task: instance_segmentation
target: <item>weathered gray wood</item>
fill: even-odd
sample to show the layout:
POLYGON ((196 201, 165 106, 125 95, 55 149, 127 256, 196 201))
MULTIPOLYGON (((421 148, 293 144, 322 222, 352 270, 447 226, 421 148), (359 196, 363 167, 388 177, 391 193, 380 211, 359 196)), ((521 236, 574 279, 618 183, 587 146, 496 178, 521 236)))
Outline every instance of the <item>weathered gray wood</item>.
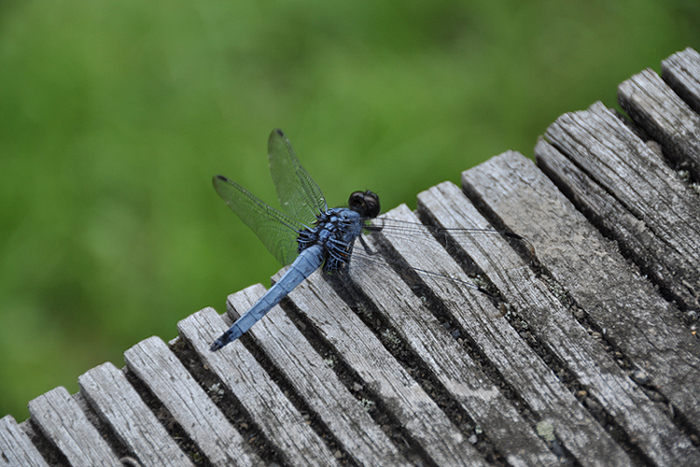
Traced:
MULTIPOLYGON (((688 308, 692 309, 698 306, 697 300, 700 287, 700 239, 697 234, 700 230, 700 197, 684 183, 678 177, 649 146, 640 139, 609 110, 597 102, 589 110, 563 115, 547 129, 546 136, 553 145, 570 159, 622 205, 631 219, 627 222, 633 226, 636 218, 636 231, 648 231, 676 255, 666 258, 663 251, 659 251, 660 256, 652 261, 663 264, 667 261, 673 262, 667 266, 672 272, 664 277, 669 289, 675 289, 688 308), (683 263, 678 264, 678 259, 685 259, 683 263)), ((635 243, 637 239, 623 236, 623 228, 612 226, 618 231, 615 237, 617 241, 635 243)), ((537 151, 538 157, 544 161, 552 153, 537 151)), ((639 253, 649 256, 654 250, 639 253)))
MULTIPOLYGON (((477 249, 470 241, 459 244, 481 269, 485 270, 490 279, 508 302, 518 310, 518 315, 528 323, 527 329, 561 362, 565 364, 592 397, 610 414, 627 434, 629 439, 636 439, 639 449, 658 465, 700 465, 700 455, 691 443, 656 405, 640 389, 613 360, 598 341, 591 337, 572 315, 533 273, 517 268, 523 261, 501 236, 482 235, 477 249)), ((523 399, 552 424, 557 434, 563 429, 565 436, 561 440, 582 465, 613 465, 616 461, 626 465, 630 462, 626 455, 600 427, 566 389, 557 384, 544 385, 530 382, 540 373, 548 374, 541 361, 525 358, 514 348, 515 355, 507 354, 499 368, 523 399)), ((457 187, 450 183, 443 183, 419 195, 419 208, 445 228, 489 228, 489 224, 476 210, 457 187)), ((509 328, 509 324, 495 321, 484 325, 493 328, 492 334, 496 335, 500 327, 509 328)), ((471 313, 465 323, 475 322, 480 318, 471 313)), ((447 263, 433 255, 437 263, 447 263)))
POLYGON ((698 306, 698 295, 686 286, 697 280, 697 265, 686 256, 674 249, 670 244, 646 227, 644 223, 634 216, 614 197, 606 190, 591 179, 588 175, 550 144, 541 138, 535 149, 538 165, 543 171, 590 221, 607 236, 615 239, 627 257, 631 257, 644 273, 668 295, 688 310, 698 306))
POLYGON ((696 262, 700 261, 700 244, 697 233, 700 229, 700 199, 663 161, 656 153, 615 116, 613 112, 600 103, 595 103, 588 110, 561 115, 547 130, 545 136, 551 143, 620 201, 630 213, 642 221, 658 236, 666 240, 674 249, 696 262))
POLYGON ((394 417, 438 466, 467 466, 486 465, 483 459, 466 438, 449 420, 436 404, 388 351, 352 310, 336 294, 318 272, 313 274, 288 295, 301 314, 311 321, 321 336, 334 350, 337 357, 347 363, 357 374, 360 379, 359 384, 370 389, 381 400, 394 417))
POLYGON ((532 163, 517 153, 508 152, 462 174, 464 189, 471 199, 487 205, 503 223, 528 239, 534 246, 538 259, 563 289, 567 291, 601 331, 604 338, 632 360, 638 369, 646 372, 650 377, 649 385, 658 388, 671 402, 676 410, 680 410, 691 424, 698 426, 700 379, 697 340, 674 317, 670 305, 663 300, 649 283, 631 268, 612 243, 604 239, 554 186, 532 163))
POLYGON ((212 342, 227 329, 223 319, 211 308, 206 308, 177 323, 180 335, 186 339, 200 356, 203 364, 213 371, 221 380, 223 384, 233 392, 252 419, 272 444, 278 447, 280 456, 290 465, 305 466, 336 466, 338 462, 327 446, 309 426, 304 418, 245 347, 240 340, 233 342, 217 352, 211 352, 209 348, 212 342))
POLYGON ((647 69, 620 84, 618 88, 618 101, 622 107, 633 120, 663 146, 665 155, 680 164, 685 165, 696 178, 700 178, 700 116, 696 113, 677 95, 673 92, 653 70, 647 69))
MULTIPOLYGON (((463 326, 508 383, 539 417, 554 427, 556 436, 581 465, 630 465, 630 459, 577 400, 504 318, 474 307, 462 305, 453 298, 457 293, 453 290, 458 284, 442 284, 440 280, 428 276, 426 280, 453 312, 459 323, 463 326)), ((518 293, 528 294, 520 287, 533 283, 541 288, 528 268, 521 268, 523 261, 499 235, 475 235, 473 239, 458 237, 454 240, 470 255, 480 269, 487 272, 493 283, 503 291, 501 282, 513 283, 518 293)), ((457 187, 450 183, 444 183, 418 195, 418 205, 423 215, 429 215, 442 227, 464 229, 488 229, 493 228, 477 212, 457 187)), ((443 252, 431 248, 426 267, 454 277, 463 277, 458 266, 443 252)), ((421 260, 410 252, 409 245, 392 242, 402 255, 412 257, 410 264, 421 260)), ((543 315, 530 322, 533 327, 541 326, 548 319, 543 315)))
POLYGON ((191 439, 195 442, 211 464, 218 466, 243 466, 262 465, 262 461, 255 455, 242 437, 230 424, 222 412, 207 395, 183 365, 160 338, 152 337, 141 342, 125 352, 124 357, 128 367, 149 389, 167 409, 191 439))
POLYGON ((102 420, 109 425, 119 440, 139 461, 143 467, 159 467, 163 466, 188 467, 193 465, 187 456, 178 446, 128 381, 123 373, 110 363, 105 363, 79 376, 78 381, 82 392, 102 420))
POLYGON ((96 429, 89 421, 84 413, 70 395, 64 387, 58 387, 29 402, 29 412, 42 432, 63 453, 73 467, 122 467, 122 463, 96 429))
MULTIPOLYGON (((293 385, 308 405, 319 417, 342 445, 346 453, 360 465, 371 466, 407 466, 408 462, 403 457, 389 439, 323 360, 279 307, 275 307, 258 323, 248 333, 265 352, 279 370, 293 385)), ((243 314, 266 290, 258 284, 228 297, 228 308, 233 321, 239 316, 238 309, 243 314)))
MULTIPOLYGON (((450 394, 482 429, 496 448, 507 460, 510 465, 555 465, 560 462, 493 382, 485 375, 424 304, 390 268, 363 268, 358 275, 353 274, 353 280, 374 304, 396 332, 429 368, 450 394)), ((418 238, 407 239, 400 236, 386 237, 405 259, 414 267, 451 276, 462 272, 433 237, 426 234, 418 238)), ((457 309, 469 308, 475 310, 474 314, 490 320, 500 314, 483 295, 450 283, 442 283, 437 293, 441 293, 452 286, 450 299, 458 302, 457 309)), ((495 329, 498 335, 482 342, 488 349, 481 349, 487 353, 508 353, 522 341, 516 332, 502 333, 495 329)), ((418 222, 404 204, 385 214, 386 218, 418 222)), ((457 279, 469 280, 463 273, 457 279)), ((511 329, 506 325, 501 329, 511 329)))
POLYGON ((700 113, 700 53, 691 48, 686 48, 685 50, 672 55, 661 63, 662 73, 662 77, 668 84, 695 112, 700 113))
MULTIPOLYGON (((285 465, 487 465, 470 443, 466 426, 456 420, 465 412, 486 433, 484 439, 496 457, 503 455, 509 465, 554 465, 559 453, 582 467, 616 465, 700 466, 700 451, 681 430, 700 433, 700 342, 678 318, 681 312, 700 309, 700 195, 665 164, 664 155, 700 179, 700 54, 689 48, 662 62, 664 81, 648 69, 619 85, 618 100, 636 124, 629 124, 598 102, 585 111, 561 116, 534 149, 540 166, 566 196, 521 156, 511 151, 463 174, 464 190, 498 221, 531 241, 547 278, 538 278, 502 238, 483 236, 462 248, 485 273, 513 311, 509 323, 484 296, 448 281, 424 278, 431 299, 417 298, 391 269, 374 269, 355 276, 356 285, 379 315, 366 325, 317 272, 289 295, 299 326, 311 325, 308 335, 323 341, 309 343, 279 306, 251 331, 245 344, 253 343, 264 369, 240 341, 215 354, 208 351, 209 344, 227 327, 211 308, 180 322, 181 338, 189 340, 207 370, 211 370, 240 402, 243 414, 285 465), (403 440, 418 450, 408 460, 355 399, 348 387, 370 394, 393 423, 401 423, 403 440), (538 420, 555 429, 548 445, 534 433, 538 420), (635 263, 674 305, 668 303, 625 257, 635 263), (336 359, 343 363, 342 382, 329 365, 336 359), (575 381, 577 400, 559 377, 565 369, 567 385, 575 381), (446 416, 440 408, 460 405, 460 414, 446 416), (317 345, 332 352, 332 359, 316 354, 317 345), (440 323, 441 318, 458 328, 452 335, 440 323), (572 202, 609 239, 605 238, 572 206, 572 202), (412 362, 421 370, 416 382, 410 375, 412 362), (312 415, 305 418, 293 404, 302 404, 312 415), (658 142, 641 140, 639 127, 658 142), (338 446, 348 457, 332 453, 329 445, 338 446), (605 429, 621 434, 615 442, 605 429), (439 319, 429 310, 439 304, 439 319), (334 438, 324 441, 314 429, 334 438), (272 378, 284 378, 281 390, 272 378), (284 396, 290 383, 294 396, 284 396)), ((82 391, 72 397, 59 387, 28 403, 33 418, 19 427, 10 415, 0 420, 0 466, 30 465, 45 466, 64 461, 76 466, 124 465, 123 451, 143 466, 192 464, 126 378, 127 373, 105 363, 80 377, 82 391), (44 440, 57 446, 42 454, 44 440)), ((158 338, 147 339, 125 353, 126 364, 177 421, 212 465, 259 465, 263 463, 169 348, 158 338)), ((419 195, 419 212, 446 227, 486 227, 485 221, 454 185, 443 184, 419 195)), ((425 237, 419 249, 386 231, 373 238, 397 252, 409 265, 467 280, 463 272, 432 237, 425 237)), ((242 312, 264 289, 257 285, 228 298, 242 312)), ((415 222, 413 215, 402 205, 389 215, 415 222)))
POLYGON ((7 415, 0 420, 0 467, 48 467, 48 465, 39 452, 28 437, 17 424, 14 417, 7 415))

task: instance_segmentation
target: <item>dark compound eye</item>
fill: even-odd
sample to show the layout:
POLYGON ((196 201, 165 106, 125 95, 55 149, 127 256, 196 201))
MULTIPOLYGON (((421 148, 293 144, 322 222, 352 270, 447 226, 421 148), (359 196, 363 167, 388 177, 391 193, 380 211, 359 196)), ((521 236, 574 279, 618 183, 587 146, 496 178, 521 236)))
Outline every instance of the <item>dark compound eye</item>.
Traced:
POLYGON ((378 196, 369 190, 364 192, 360 191, 353 192, 350 196, 348 204, 351 209, 359 213, 364 217, 376 218, 380 211, 380 204, 378 196))

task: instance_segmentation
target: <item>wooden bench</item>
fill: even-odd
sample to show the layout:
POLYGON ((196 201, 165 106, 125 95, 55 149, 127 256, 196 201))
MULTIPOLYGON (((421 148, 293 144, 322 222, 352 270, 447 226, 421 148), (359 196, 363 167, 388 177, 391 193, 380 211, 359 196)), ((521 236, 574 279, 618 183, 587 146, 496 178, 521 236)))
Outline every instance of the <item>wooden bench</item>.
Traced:
POLYGON ((504 237, 488 238, 472 246, 449 242, 446 249, 432 237, 423 239, 420 252, 401 238, 384 235, 381 244, 412 266, 461 277, 466 266, 484 273, 500 301, 463 287, 429 279, 411 287, 390 268, 358 278, 354 297, 346 297, 316 272, 245 336, 217 353, 207 351, 212 341, 265 290, 259 284, 229 296, 226 317, 207 307, 178 323, 179 337, 167 344, 154 336, 126 350, 123 370, 107 362, 79 377, 80 391, 72 396, 61 386, 29 402, 30 418, 19 424, 9 415, 0 420, 0 466, 276 466, 483 466, 487 465, 700 466, 700 346, 696 332, 700 287, 700 194, 697 183, 700 178, 700 55, 690 48, 662 62, 663 79, 648 69, 619 85, 619 102, 631 120, 600 104, 558 118, 536 145, 537 166, 517 152, 508 151, 462 174, 462 188, 446 182, 419 194, 416 214, 401 205, 388 216, 417 222, 417 217, 445 226, 507 229, 530 240, 536 259, 529 265, 504 237))

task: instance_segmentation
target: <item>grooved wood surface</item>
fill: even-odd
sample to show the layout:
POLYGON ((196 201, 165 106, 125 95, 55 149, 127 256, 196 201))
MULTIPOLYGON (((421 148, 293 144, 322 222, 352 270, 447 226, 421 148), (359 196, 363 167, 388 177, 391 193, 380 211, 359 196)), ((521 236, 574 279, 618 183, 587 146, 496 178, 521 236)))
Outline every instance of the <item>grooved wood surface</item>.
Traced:
POLYGON ((79 377, 80 391, 72 396, 61 386, 29 402, 30 419, 19 424, 10 416, 0 419, 0 466, 488 466, 700 466, 700 348, 697 335, 700 282, 700 54, 689 48, 662 62, 662 77, 647 69, 620 84, 618 98, 626 117, 600 103, 558 117, 535 145, 536 164, 511 150, 463 173, 460 187, 446 181, 419 194, 415 213, 403 205, 389 211, 374 223, 385 228, 365 234, 373 267, 351 266, 343 277, 329 277, 318 270, 297 287, 245 335, 217 352, 209 351, 210 344, 266 291, 260 284, 230 295, 223 315, 208 307, 178 322, 179 337, 167 343, 154 336, 126 350, 124 369, 107 362, 79 377))

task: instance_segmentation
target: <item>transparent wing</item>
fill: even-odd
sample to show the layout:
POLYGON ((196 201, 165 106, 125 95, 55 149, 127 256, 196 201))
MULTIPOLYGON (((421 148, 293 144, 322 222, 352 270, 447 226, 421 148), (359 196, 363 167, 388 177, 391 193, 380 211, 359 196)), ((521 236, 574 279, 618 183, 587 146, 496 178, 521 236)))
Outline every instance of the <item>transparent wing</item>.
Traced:
MULTIPOLYGON (((363 275, 366 268, 388 268, 386 260, 398 267, 405 279, 410 280, 412 274, 422 281, 445 281, 460 287, 467 287, 491 295, 485 289, 484 278, 504 272, 514 273, 519 270, 528 271, 535 254, 534 249, 526 239, 517 235, 493 229, 478 229, 445 228, 383 217, 373 221, 370 230, 376 230, 380 237, 390 237, 395 245, 402 244, 406 251, 422 252, 426 247, 428 239, 434 239, 447 246, 453 258, 459 262, 462 271, 455 272, 428 266, 424 269, 405 264, 392 249, 380 248, 382 255, 369 255, 358 240, 355 243, 349 266, 350 276, 363 275), (469 262, 458 261, 461 254, 454 251, 455 247, 464 249, 468 254, 487 248, 489 244, 500 239, 501 244, 504 239, 510 247, 520 253, 515 264, 493 264, 490 269, 483 269, 469 262)), ((371 249, 377 250, 379 244, 386 245, 386 241, 377 243, 371 231, 370 235, 365 237, 371 249)))
POLYGON ((394 219, 384 216, 374 219, 370 219, 366 223, 371 225, 369 229, 383 232, 392 236, 405 238, 420 244, 422 234, 427 234, 444 244, 448 239, 461 245, 463 249, 470 250, 497 238, 503 238, 526 259, 527 264, 534 255, 534 248, 527 239, 516 234, 491 228, 450 228, 434 225, 430 225, 398 219, 394 219))
POLYGON ((318 215, 328 209, 326 201, 324 196, 319 188, 299 162, 289 141, 280 129, 274 129, 271 134, 268 141, 268 155, 271 174, 277 193, 279 202, 286 213, 306 226, 312 226, 318 215))
POLYGON ((272 255, 283 265, 291 264, 298 254, 296 240, 299 229, 304 228, 297 221, 271 207, 257 198, 244 188, 223 176, 218 175, 213 177, 213 185, 219 195, 238 216, 257 236, 272 255))

